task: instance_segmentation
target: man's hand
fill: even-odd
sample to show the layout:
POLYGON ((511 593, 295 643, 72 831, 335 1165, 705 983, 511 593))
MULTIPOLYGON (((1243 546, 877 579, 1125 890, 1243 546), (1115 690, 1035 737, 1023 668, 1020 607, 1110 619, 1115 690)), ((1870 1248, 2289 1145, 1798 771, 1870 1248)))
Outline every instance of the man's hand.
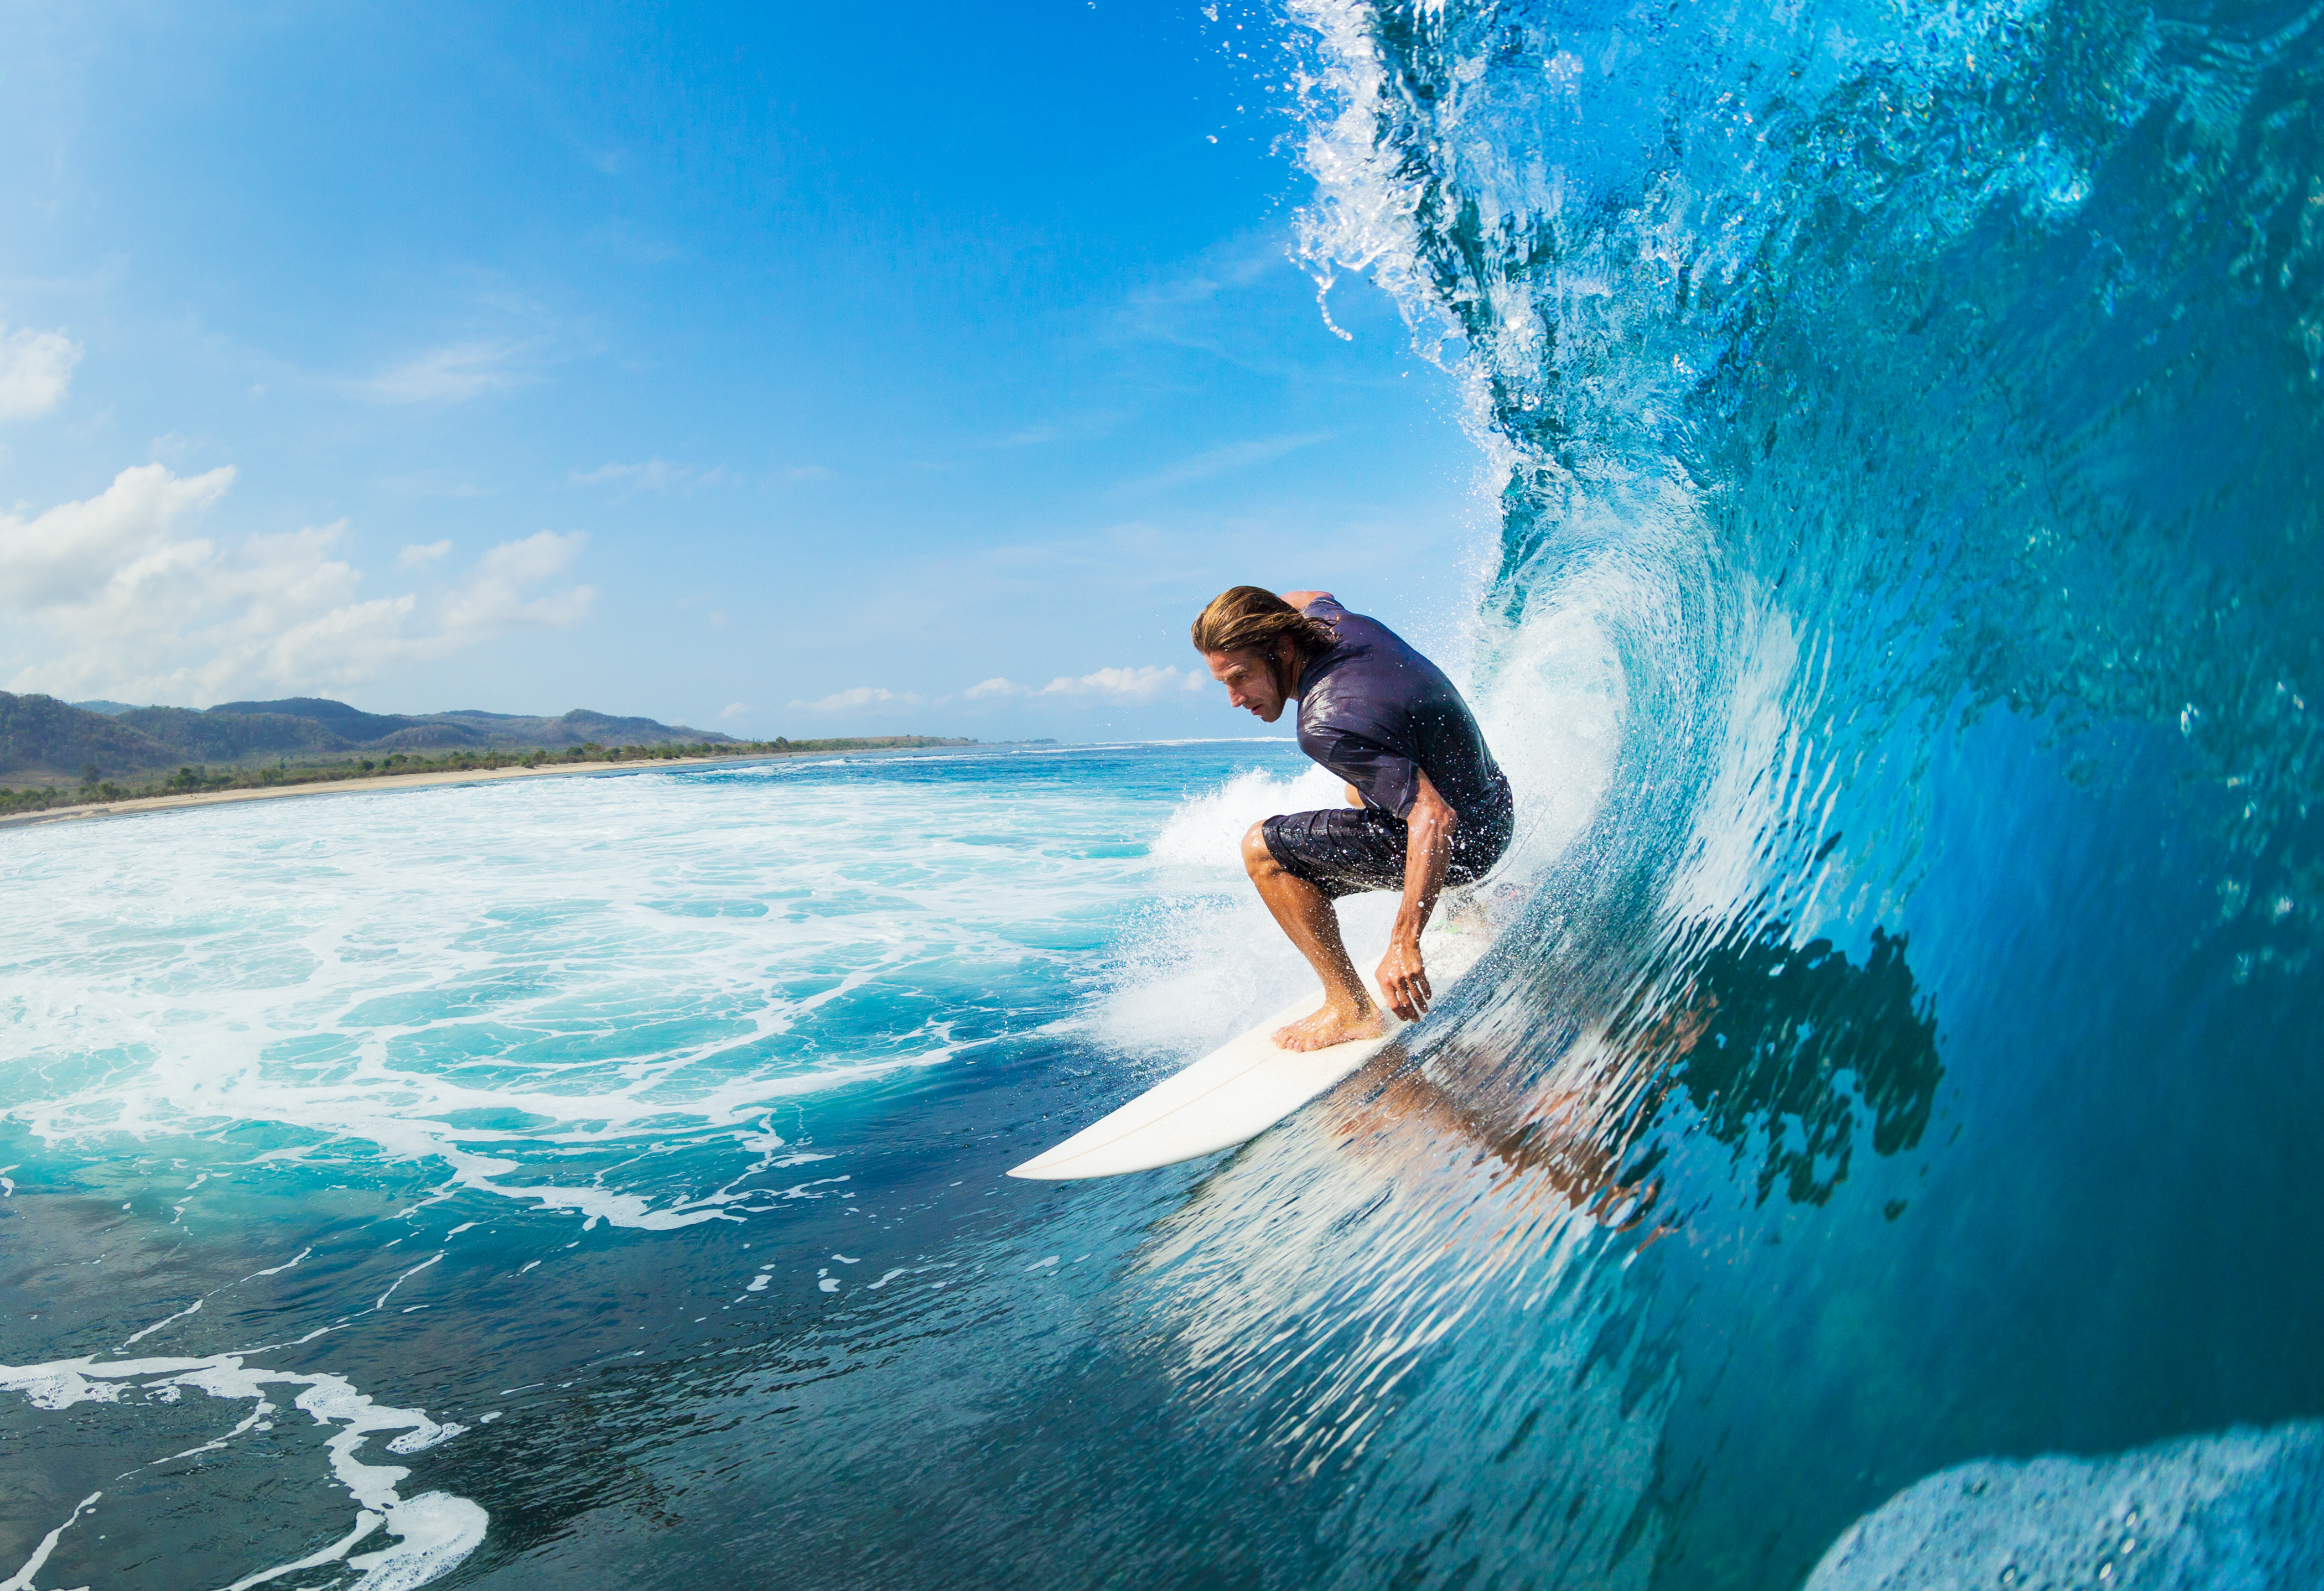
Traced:
POLYGON ((1388 1006, 1403 1020, 1416 1021, 1433 1000, 1419 947, 1420 937, 1443 884, 1459 814, 1443 800, 1425 771, 1419 772, 1415 797, 1408 814, 1405 889, 1391 934, 1390 948, 1378 971, 1378 982, 1388 1006))
POLYGON ((1416 936, 1408 940, 1400 937, 1394 939, 1377 972, 1377 982, 1388 1007, 1403 1021, 1416 1021, 1427 1009, 1433 997, 1416 936))

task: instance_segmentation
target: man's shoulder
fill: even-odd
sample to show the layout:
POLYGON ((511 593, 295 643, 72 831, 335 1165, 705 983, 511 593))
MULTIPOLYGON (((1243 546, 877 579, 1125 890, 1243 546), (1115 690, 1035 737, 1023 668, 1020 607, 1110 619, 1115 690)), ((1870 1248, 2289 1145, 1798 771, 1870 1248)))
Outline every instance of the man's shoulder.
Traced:
POLYGON ((1388 671, 1369 666, 1371 656, 1369 648, 1344 644, 1319 662, 1329 664, 1314 676, 1301 696, 1300 729, 1303 738, 1311 733, 1332 738, 1376 739, 1397 720, 1406 693, 1388 671))
POLYGON ((1342 672, 1374 681, 1373 689, 1379 689, 1379 681, 1393 679, 1400 688, 1412 675, 1426 676, 1436 671, 1427 658, 1380 620, 1341 610, 1331 621, 1339 643, 1321 658, 1333 672, 1342 672))
POLYGON ((1353 612, 1333 600, 1323 598, 1310 604, 1301 612, 1329 625, 1338 639, 1338 645, 1325 657, 1338 658, 1388 650, 1409 649, 1385 623, 1369 615, 1353 612))

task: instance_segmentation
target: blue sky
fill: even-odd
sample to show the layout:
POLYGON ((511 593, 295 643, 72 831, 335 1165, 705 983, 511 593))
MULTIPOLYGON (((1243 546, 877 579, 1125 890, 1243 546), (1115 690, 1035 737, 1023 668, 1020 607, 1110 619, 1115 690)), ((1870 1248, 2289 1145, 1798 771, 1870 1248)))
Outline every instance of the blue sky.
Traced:
POLYGON ((295 694, 332 694, 375 710, 632 711, 749 735, 899 731, 1085 738, 1250 732, 1214 692, 1186 687, 1185 624, 1203 599, 1236 581, 1322 584, 1430 640, 1453 632, 1484 515, 1445 377, 1415 357, 1386 298, 1359 282, 1334 290, 1335 336, 1286 253, 1306 185, 1288 144, 1278 24, 1171 4, 1020 0, 1006 7, 889 6, 869 25, 834 7, 42 5, 0 7, 0 687, 189 704, 295 694))

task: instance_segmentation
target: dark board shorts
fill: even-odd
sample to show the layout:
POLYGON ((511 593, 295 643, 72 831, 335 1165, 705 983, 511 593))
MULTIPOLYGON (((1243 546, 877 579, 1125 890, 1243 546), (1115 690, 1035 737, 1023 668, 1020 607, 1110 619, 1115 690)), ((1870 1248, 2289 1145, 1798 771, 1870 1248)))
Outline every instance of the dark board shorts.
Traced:
MULTIPOLYGON (((1380 808, 1344 806, 1269 817, 1261 827, 1269 853, 1286 870, 1316 886, 1329 898, 1373 890, 1401 890, 1404 887, 1408 831, 1406 821, 1380 808)), ((1490 869, 1508 848, 1513 827, 1506 815, 1489 813, 1478 823, 1465 820, 1456 828, 1444 880, 1449 887, 1471 883, 1490 869)))

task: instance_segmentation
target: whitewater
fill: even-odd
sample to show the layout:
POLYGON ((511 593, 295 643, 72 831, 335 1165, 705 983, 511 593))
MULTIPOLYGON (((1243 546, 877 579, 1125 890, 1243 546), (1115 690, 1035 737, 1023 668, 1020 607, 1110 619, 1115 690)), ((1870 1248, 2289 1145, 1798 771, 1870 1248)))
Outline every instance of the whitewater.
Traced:
MULTIPOLYGON (((1692 6, 1297 1, 1249 20, 1314 186, 1296 247, 1320 298, 1384 290, 1462 394, 1495 517, 1471 605, 1425 641, 1454 662, 1519 795, 1519 840, 1486 889, 1496 947, 1383 1061, 1241 1150, 1134 1179, 1047 1186, 1002 1173, 1290 998, 1304 976, 1233 866, 1243 825, 1334 795, 1286 741, 965 750, 267 803, 1 835, 0 1247, 10 1267, 0 1325, 0 1586, 608 1585, 1781 1587, 2310 1586, 2324 1578, 2324 1178, 2311 1147, 2324 1114, 2324 791, 2314 704, 2324 685, 2324 6, 1906 0, 1692 6)), ((1392 905, 1354 908, 1360 957, 1392 905)))

